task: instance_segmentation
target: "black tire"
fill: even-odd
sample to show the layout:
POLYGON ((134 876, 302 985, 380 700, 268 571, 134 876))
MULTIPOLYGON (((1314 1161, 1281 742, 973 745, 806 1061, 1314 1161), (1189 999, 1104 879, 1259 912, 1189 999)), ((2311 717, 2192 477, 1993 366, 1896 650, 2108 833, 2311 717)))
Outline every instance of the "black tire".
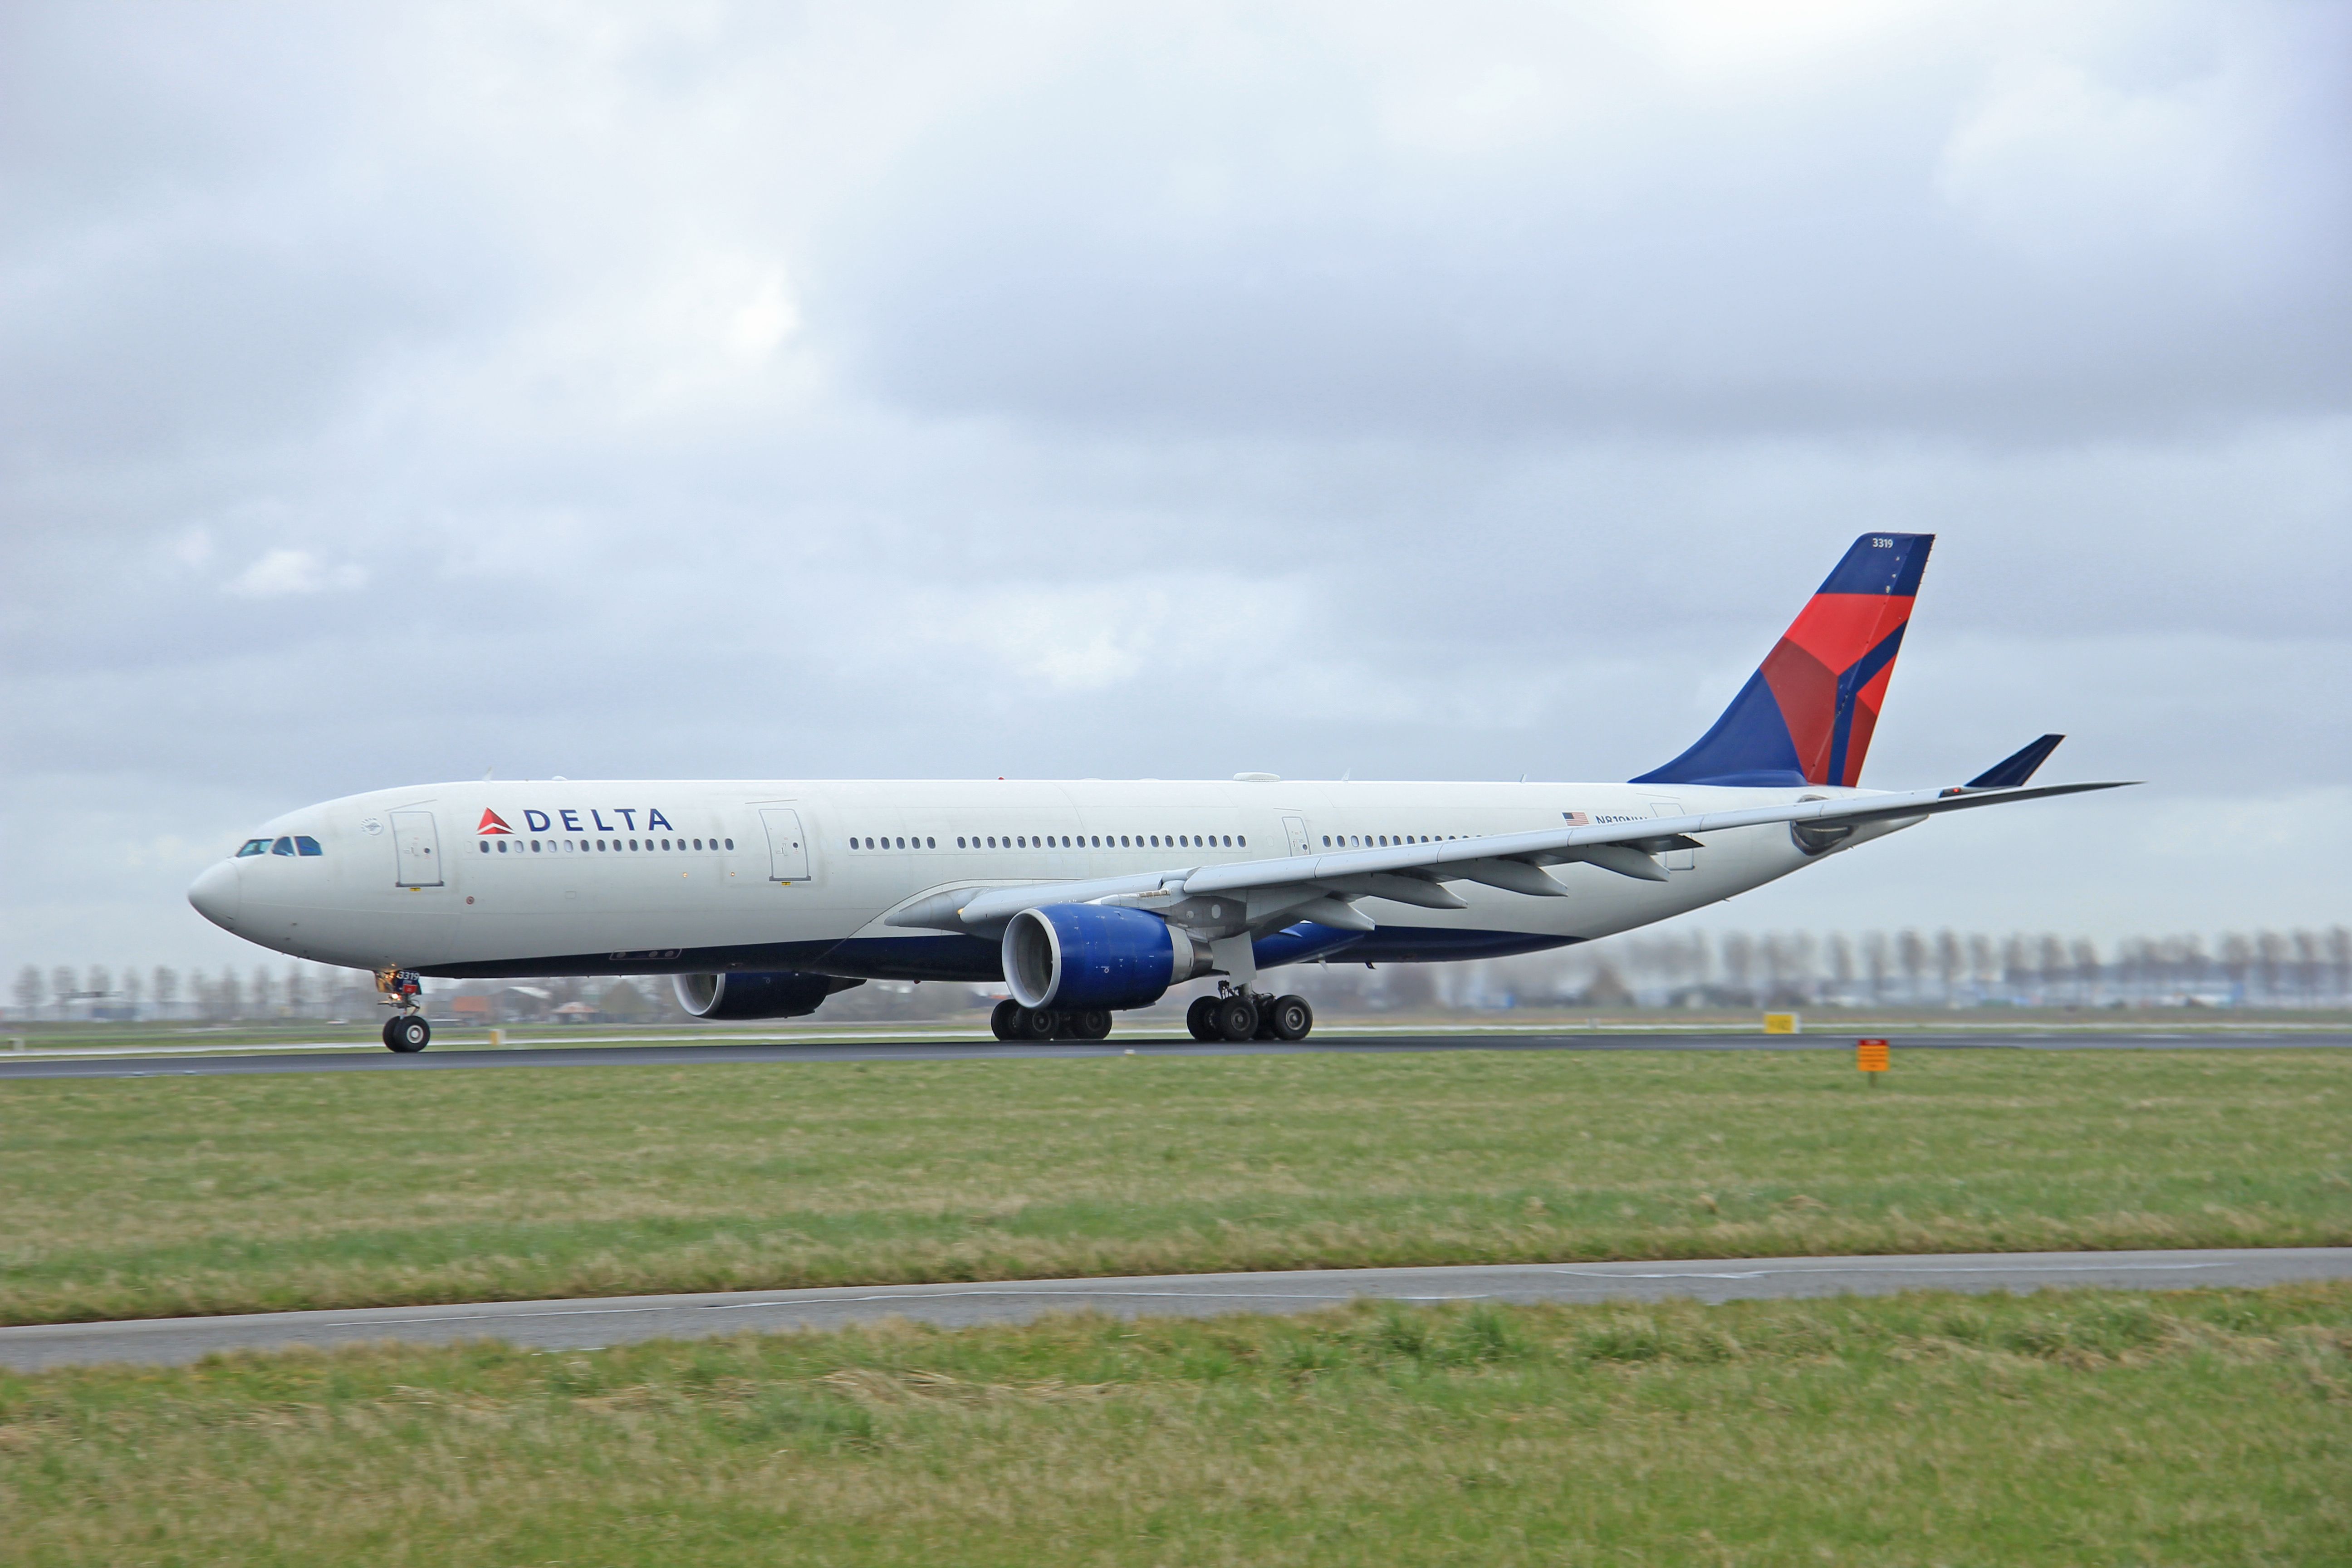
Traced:
POLYGON ((1020 1025, 1023 1010, 1016 1001, 1009 997, 999 1002, 992 1010, 991 1017, 992 1031, 997 1040, 1009 1042, 1021 1038, 1020 1025))
POLYGON ((1311 1006, 1304 998, 1295 994, 1278 997, 1269 1010, 1275 1038, 1294 1043, 1306 1038, 1313 1026, 1314 1019, 1311 1006))
POLYGON ((1189 1006, 1186 1016, 1187 1028, 1195 1041, 1213 1042, 1223 1037, 1214 1017, 1217 997, 1207 995, 1196 998, 1189 1006))
POLYGON ((1071 1034, 1076 1038, 1091 1041, 1106 1039, 1111 1032, 1113 1025, 1112 1014, 1108 1009, 1093 1008, 1080 1010, 1071 1016, 1071 1034))
POLYGON ((1063 1015, 1050 1009, 1024 1009, 1021 1022, 1023 1037, 1028 1040, 1044 1041, 1053 1039, 1062 1027, 1063 1015))
POLYGON ((412 1054, 424 1050, 429 1043, 431 1035, 429 1024, 421 1016, 409 1015, 395 1017, 387 1024, 384 1033, 384 1043, 396 1053, 412 1054))
POLYGON ((1215 1004, 1213 1016, 1221 1038, 1228 1042, 1238 1043, 1252 1040, 1256 1035, 1259 1023, 1258 1010, 1254 1001, 1246 995, 1234 994, 1218 999, 1215 1004))

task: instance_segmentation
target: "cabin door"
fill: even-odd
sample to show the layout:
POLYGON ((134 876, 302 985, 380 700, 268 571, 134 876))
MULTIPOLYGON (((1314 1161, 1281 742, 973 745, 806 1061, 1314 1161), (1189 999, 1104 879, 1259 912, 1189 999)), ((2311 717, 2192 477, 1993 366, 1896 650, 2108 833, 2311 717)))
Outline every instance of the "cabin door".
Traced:
POLYGON ((784 882, 806 880, 810 877, 807 847, 797 810, 779 807, 762 807, 760 814, 764 824, 771 852, 771 881, 784 882))
POLYGON ((406 810, 389 813, 397 854, 397 887, 436 887, 443 885, 435 816, 427 810, 406 810))

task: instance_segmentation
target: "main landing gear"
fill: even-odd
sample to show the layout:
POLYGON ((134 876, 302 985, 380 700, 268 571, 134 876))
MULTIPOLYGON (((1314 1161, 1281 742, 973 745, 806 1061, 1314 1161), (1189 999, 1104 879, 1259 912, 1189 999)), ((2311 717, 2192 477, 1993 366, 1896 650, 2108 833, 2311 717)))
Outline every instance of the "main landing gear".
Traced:
POLYGON ((384 1044, 390 1050, 405 1055, 422 1051, 430 1043, 430 1026, 421 1014, 417 998, 421 992, 421 979, 412 971, 389 969, 377 972, 378 990, 384 994, 384 1003, 396 1010, 386 1021, 381 1033, 384 1044))
POLYGON ((1253 1040, 1302 1041, 1311 1031, 1315 1018, 1310 1005, 1300 995, 1270 996, 1227 989, 1215 995, 1199 997, 1187 1011, 1187 1026, 1194 1039, 1205 1042, 1221 1041, 1236 1043, 1253 1040))
POLYGON ((1108 1009, 1094 1008, 1069 1010, 1023 1007, 1013 998, 999 1001, 992 1015, 991 1025, 996 1038, 1003 1041, 1040 1041, 1056 1039, 1103 1040, 1111 1033, 1112 1016, 1108 1009))

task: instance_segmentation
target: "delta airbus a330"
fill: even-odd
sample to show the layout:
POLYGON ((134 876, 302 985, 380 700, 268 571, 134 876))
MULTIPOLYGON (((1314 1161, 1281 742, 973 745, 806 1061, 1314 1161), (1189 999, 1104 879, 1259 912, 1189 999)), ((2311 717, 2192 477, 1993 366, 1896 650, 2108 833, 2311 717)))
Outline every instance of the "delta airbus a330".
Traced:
POLYGON ((1199 1039, 1305 1038, 1314 1021, 1306 1000, 1260 989, 1260 974, 1303 961, 1441 962, 1526 953, 1621 932, 1723 900, 1940 813, 2116 785, 2026 785, 2061 737, 2047 734, 1962 786, 1889 794, 1857 786, 1934 536, 1894 533, 1858 539, 1712 729, 1675 760, 1624 784, 1302 783, 1248 773, 1229 782, 505 782, 420 786, 351 795, 271 821, 194 883, 189 900, 212 921, 267 948, 325 963, 373 969, 390 1005, 384 1040, 394 1051, 422 1050, 431 1035, 416 1006, 421 978, 669 973, 688 1012, 713 1019, 790 1018, 867 979, 1006 984, 992 1021, 999 1038, 1106 1037, 1116 1012, 1151 1005, 1173 985, 1214 977, 1187 1016, 1199 1039))

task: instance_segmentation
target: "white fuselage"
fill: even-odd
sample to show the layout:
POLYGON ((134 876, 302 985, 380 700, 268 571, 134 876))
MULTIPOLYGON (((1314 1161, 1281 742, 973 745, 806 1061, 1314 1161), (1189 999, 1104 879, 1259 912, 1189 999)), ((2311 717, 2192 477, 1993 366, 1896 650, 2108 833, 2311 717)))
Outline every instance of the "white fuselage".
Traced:
MULTIPOLYGON (((1351 847, 1553 829, 1580 812, 1596 824, 1867 792, 1612 784, 1094 781, 488 782, 434 785, 349 796, 285 815, 257 831, 274 847, 295 836, 315 841, 317 853, 249 852, 208 869, 190 896, 207 917, 264 947, 330 964, 465 976, 786 969, 870 978, 997 979, 995 943, 970 934, 886 925, 891 912, 940 891, 1150 873, 1351 847)), ((1592 939, 1667 918, 1771 881, 1812 859, 1777 825, 1729 830, 1664 858, 1665 881, 1640 881, 1585 864, 1558 868, 1570 897, 1531 897, 1475 884, 1455 885, 1467 908, 1445 910, 1367 898, 1359 906, 1380 928, 1347 944, 1348 961, 1493 957, 1592 939)), ((1873 825, 1850 843, 1892 830, 1873 825)))

